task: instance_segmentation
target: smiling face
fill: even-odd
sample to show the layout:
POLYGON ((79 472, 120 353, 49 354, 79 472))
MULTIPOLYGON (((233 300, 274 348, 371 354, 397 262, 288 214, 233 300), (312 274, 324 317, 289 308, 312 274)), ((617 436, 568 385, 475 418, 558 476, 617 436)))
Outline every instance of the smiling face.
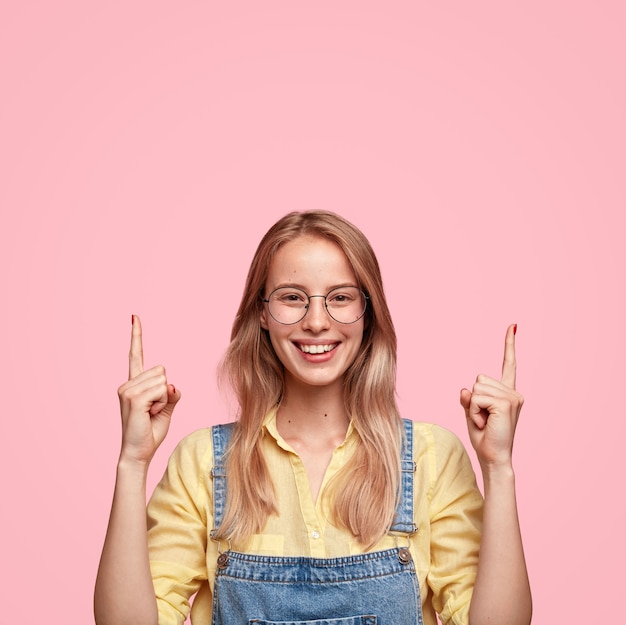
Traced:
MULTIPOLYGON (((261 316, 261 325, 268 333, 275 352, 285 369, 285 379, 287 386, 301 384, 309 386, 335 386, 341 389, 345 372, 354 361, 359 351, 363 337, 364 317, 351 324, 341 324, 332 319, 325 308, 323 297, 312 297, 306 316, 300 321, 292 325, 283 325, 272 318, 265 303, 261 316)), ((328 239, 303 235, 283 245, 275 255, 270 265, 265 287, 264 298, 279 287, 291 286, 300 288, 309 295, 325 295, 337 286, 358 286, 354 273, 345 254, 338 245, 328 239)))

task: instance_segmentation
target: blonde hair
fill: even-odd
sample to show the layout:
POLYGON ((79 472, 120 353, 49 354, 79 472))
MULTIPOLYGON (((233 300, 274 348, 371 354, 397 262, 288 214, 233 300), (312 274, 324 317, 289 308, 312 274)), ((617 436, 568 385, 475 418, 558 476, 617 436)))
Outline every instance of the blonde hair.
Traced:
POLYGON ((279 402, 283 392, 283 367, 272 348, 267 331, 261 328, 262 296, 272 259, 282 245, 304 235, 322 237, 334 242, 343 250, 354 272, 359 287, 369 296, 363 340, 359 354, 345 375, 345 408, 360 439, 357 450, 332 484, 334 505, 331 515, 335 523, 350 530, 361 544, 369 548, 387 533, 393 522, 399 485, 402 427, 395 396, 396 360, 396 335, 386 302, 378 262, 366 237, 352 223, 329 211, 292 212, 278 221, 261 240, 250 266, 241 303, 233 325, 230 345, 220 367, 220 379, 229 383, 239 401, 239 413, 232 437, 227 460, 227 504, 223 520, 215 534, 215 539, 239 541, 262 531, 269 515, 277 513, 274 488, 261 448, 262 422, 270 410, 279 402))

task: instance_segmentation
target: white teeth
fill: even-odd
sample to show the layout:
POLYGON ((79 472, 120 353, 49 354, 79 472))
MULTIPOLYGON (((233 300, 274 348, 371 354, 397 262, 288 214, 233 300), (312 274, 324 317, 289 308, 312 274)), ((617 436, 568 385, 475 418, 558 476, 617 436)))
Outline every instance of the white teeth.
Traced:
POLYGON ((321 345, 314 345, 300 344, 299 347, 303 352, 308 353, 315 354, 319 354, 330 351, 335 347, 335 344, 321 345))

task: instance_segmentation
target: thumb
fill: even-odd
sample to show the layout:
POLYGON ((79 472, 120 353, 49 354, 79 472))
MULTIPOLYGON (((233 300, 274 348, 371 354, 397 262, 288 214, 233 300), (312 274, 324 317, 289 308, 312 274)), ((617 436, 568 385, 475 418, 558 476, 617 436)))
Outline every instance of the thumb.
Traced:
POLYGON ((472 425, 482 430, 485 426, 487 421, 487 416, 475 400, 473 403, 474 394, 467 389, 463 388, 460 395, 460 402, 465 411, 465 415, 467 420, 468 426, 471 430, 472 425))
POLYGON ((472 394, 468 389, 464 388, 460 392, 460 403, 466 413, 466 417, 468 415, 472 394))

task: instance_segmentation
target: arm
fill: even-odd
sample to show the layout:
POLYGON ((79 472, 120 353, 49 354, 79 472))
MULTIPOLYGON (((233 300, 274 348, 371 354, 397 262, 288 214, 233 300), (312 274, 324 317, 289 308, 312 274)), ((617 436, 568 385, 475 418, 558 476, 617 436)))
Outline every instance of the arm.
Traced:
POLYGON ((212 599, 209 578, 214 576, 217 562, 217 543, 209 539, 208 528, 213 528, 212 509, 212 484, 211 473, 213 454, 211 429, 206 427, 185 437, 177 446, 170 457, 165 473, 155 488, 147 507, 148 547, 153 586, 156 597, 160 624, 173 625, 185 621, 191 608, 190 598, 195 595, 193 615, 194 621, 210 623, 212 599))
POLYGON ((129 380, 118 389, 122 420, 122 447, 117 468, 117 476, 111 513, 96 582, 94 601, 95 618, 97 625, 121 625, 125 623, 157 625, 158 616, 148 557, 146 515, 146 479, 149 463, 167 432, 172 412, 181 395, 167 380, 164 367, 158 366, 143 372, 143 356, 140 318, 134 316, 133 321, 129 365, 129 380))
POLYGON ((507 329, 502 377, 500 381, 479 374, 472 392, 464 388, 461 392, 461 402, 466 414, 470 439, 478 457, 484 481, 484 496, 483 525, 477 574, 470 610, 470 625, 529 625, 532 613, 532 602, 520 531, 515 494, 515 480, 512 462, 513 438, 523 399, 515 390, 516 363, 515 358, 515 325, 507 329))
POLYGON ((456 436, 443 428, 432 426, 430 434, 423 437, 429 448, 429 455, 428 488, 428 525, 423 519, 420 531, 424 534, 429 530, 430 563, 426 581, 433 593, 432 604, 439 616, 441 623, 452 625, 467 625, 478 564, 480 539, 482 533, 483 499, 476 483, 476 477, 466 449, 456 436))

